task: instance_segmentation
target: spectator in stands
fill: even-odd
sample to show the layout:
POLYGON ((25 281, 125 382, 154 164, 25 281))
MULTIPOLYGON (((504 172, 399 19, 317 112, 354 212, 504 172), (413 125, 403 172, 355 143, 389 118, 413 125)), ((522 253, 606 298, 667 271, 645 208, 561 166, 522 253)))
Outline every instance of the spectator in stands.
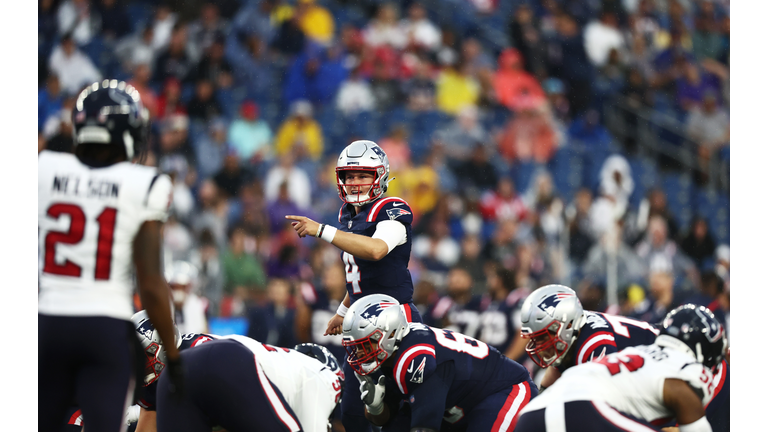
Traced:
POLYGON ((214 84, 209 79, 201 79, 196 82, 194 95, 187 105, 187 111, 191 120, 196 121, 194 120, 208 121, 223 114, 223 109, 216 98, 214 84))
POLYGON ((265 40, 254 34, 245 36, 242 39, 231 33, 226 42, 225 51, 225 57, 232 67, 233 78, 236 84, 247 87, 249 95, 267 95, 276 83, 273 72, 270 68, 270 61, 268 57, 268 50, 265 40))
POLYGON ((399 176, 397 181, 402 183, 398 185, 399 195, 405 198, 414 212, 415 218, 432 210, 435 206, 438 200, 440 194, 438 174, 432 167, 426 164, 422 164, 414 167, 409 166, 398 173, 392 173, 399 176))
POLYGON ((209 316, 218 317, 220 313, 220 306, 223 294, 223 272, 220 259, 219 250, 210 231, 204 229, 200 236, 198 236, 198 248, 193 248, 190 252, 190 262, 198 268, 199 293, 209 302, 207 311, 209 316))
POLYGON ((435 81, 432 77, 431 64, 425 59, 421 59, 416 64, 414 68, 414 75, 409 79, 403 83, 402 92, 408 101, 406 102, 408 109, 415 111, 431 111, 435 106, 435 102, 436 90, 435 81))
POLYGON ((158 108, 158 98, 154 91, 150 85, 151 73, 149 65, 145 63, 143 64, 136 64, 133 70, 133 77, 129 80, 129 84, 133 86, 139 93, 142 102, 149 112, 151 120, 157 118, 158 108))
POLYGON ((546 49, 545 41, 541 31, 541 27, 539 22, 531 7, 528 4, 524 3, 518 6, 509 25, 509 34, 515 48, 517 48, 521 54, 523 59, 521 63, 527 71, 540 79, 547 76, 546 49))
POLYGON ((43 136, 46 141, 46 149, 54 151, 69 153, 73 152, 74 148, 72 120, 72 111, 75 105, 76 100, 76 96, 71 96, 63 100, 60 110, 49 116, 43 126, 43 136))
POLYGON ((70 35, 77 44, 81 46, 89 43, 95 35, 99 27, 99 22, 98 15, 91 7, 90 0, 66 0, 58 7, 57 18, 58 30, 61 35, 70 35))
POLYGON ((254 36, 268 44, 276 34, 276 23, 273 23, 271 17, 272 12, 275 8, 276 0, 263 0, 255 4, 248 2, 241 7, 234 18, 232 24, 232 33, 250 36, 254 36))
POLYGON ((703 270, 703 266, 705 261, 714 257, 716 244, 710 232, 706 219, 700 216, 693 218, 689 231, 685 237, 681 240, 680 244, 682 251, 692 259, 700 270, 703 270))
POLYGON ((613 230, 606 229, 600 236, 589 251, 581 269, 584 275, 596 278, 604 278, 608 271, 609 254, 615 256, 617 273, 617 286, 625 286, 635 281, 641 280, 647 276, 648 262, 642 258, 624 242, 618 234, 621 230, 621 220, 613 230))
POLYGON ((698 275, 694 262, 682 252, 674 241, 668 238, 666 221, 660 216, 652 216, 649 220, 648 230, 645 239, 639 243, 636 249, 639 257, 644 260, 647 267, 652 264, 655 257, 660 256, 669 261, 671 265, 671 270, 675 276, 683 277, 686 276, 693 281, 698 280, 698 275))
POLYGON ((601 149, 609 149, 613 139, 611 135, 600 120, 600 114, 598 110, 594 109, 590 109, 574 120, 568 129, 568 134, 571 139, 576 141, 578 145, 584 146, 588 149, 598 148, 601 149))
POLYGON ((450 230, 448 224, 444 221, 434 220, 427 229, 427 233, 416 236, 413 241, 413 255, 418 258, 427 269, 436 272, 445 273, 454 266, 459 259, 461 254, 461 250, 459 244, 450 235, 450 230))
POLYGON ((218 248, 222 250, 226 248, 227 240, 229 206, 225 197, 220 191, 213 179, 207 179, 202 181, 197 191, 199 207, 197 211, 193 214, 191 226, 196 235, 200 236, 205 231, 210 232, 218 248))
MULTIPOLYGON (((181 221, 187 221, 194 207, 194 199, 187 182, 193 178, 195 174, 195 170, 190 168, 185 157, 179 154, 173 154, 160 158, 158 163, 160 172, 168 174, 171 179, 173 186, 171 193, 170 209, 181 221)), ((174 258, 186 259, 186 256, 178 256, 174 258)))
POLYGON ((58 76, 62 88, 66 93, 73 94, 77 94, 85 86, 102 79, 102 75, 89 58, 76 47, 74 38, 69 34, 65 34, 62 38, 60 43, 52 52, 48 63, 50 70, 58 76))
POLYGON ((291 198, 289 194, 289 186, 292 180, 288 178, 279 185, 277 197, 272 200, 268 200, 267 211, 270 223, 270 234, 276 235, 285 228, 285 215, 301 213, 301 209, 297 205, 291 198))
POLYGON ((300 100, 308 100, 314 104, 321 105, 332 102, 340 86, 347 76, 347 72, 342 63, 342 58, 339 46, 326 49, 315 44, 309 44, 304 53, 297 57, 289 69, 284 84, 284 99, 287 104, 300 100))
POLYGON ((480 210, 484 219, 495 222, 506 219, 511 219, 517 222, 526 220, 528 213, 528 209, 524 202, 516 193, 514 184, 511 178, 505 176, 500 178, 495 190, 485 192, 482 196, 480 204, 480 210))
POLYGON ((398 11, 395 5, 391 3, 384 3, 379 8, 374 18, 369 22, 367 27, 363 31, 363 36, 366 44, 374 48, 383 45, 388 45, 396 49, 403 49, 408 42, 408 36, 398 25, 398 11))
POLYGON ((454 170, 456 177, 462 180, 458 186, 467 194, 480 193, 486 190, 496 187, 498 180, 498 176, 496 166, 489 161, 490 153, 488 147, 485 143, 475 143, 469 157, 466 161, 459 163, 454 170))
POLYGON ((625 43, 624 36, 619 29, 618 17, 610 11, 604 10, 601 14, 599 20, 593 20, 584 27, 584 39, 585 49, 589 59, 594 66, 599 68, 607 64, 609 59, 609 55, 612 50, 616 50, 620 58, 625 57, 627 48, 625 43))
POLYGON ((408 143, 408 129, 402 124, 394 126, 388 135, 380 140, 379 144, 388 156, 391 172, 396 173, 404 170, 411 166, 411 150, 408 143))
POLYGON ((213 178, 214 182, 227 198, 233 198, 237 197, 242 187, 246 182, 248 175, 241 167, 239 158, 235 151, 230 150, 224 159, 222 168, 213 178))
POLYGON ((674 94, 676 81, 680 79, 684 74, 688 62, 693 61, 693 56, 689 49, 683 44, 684 28, 676 27, 671 29, 669 46, 658 54, 653 61, 653 65, 656 73, 653 78, 652 82, 652 86, 670 95, 674 94))
POLYGON ((222 36, 217 36, 208 46, 204 51, 204 55, 202 59, 190 72, 189 81, 198 81, 205 78, 215 84, 217 88, 227 88, 231 86, 232 82, 232 67, 224 56, 224 50, 225 38, 222 36))
POLYGON ((468 67, 464 62, 459 61, 455 63, 449 63, 438 76, 436 86, 437 88, 436 101, 438 109, 448 114, 455 115, 464 107, 468 105, 475 107, 480 96, 480 85, 477 80, 470 75, 468 67))
POLYGON ((294 12, 298 18, 301 28, 305 35, 315 42, 328 46, 333 38, 335 30, 334 18, 326 8, 317 4, 315 0, 298 0, 296 8, 294 12))
POLYGON ((222 168, 224 164, 224 160, 228 152, 227 127, 226 120, 219 118, 209 122, 206 134, 193 140, 199 173, 200 179, 207 179, 212 177, 218 173, 222 168))
POLYGON ((286 153, 279 157, 279 163, 270 169, 266 174, 264 185, 264 191, 265 199, 269 202, 275 201, 278 197, 280 192, 280 188, 283 183, 288 183, 288 194, 291 201, 303 211, 309 209, 311 202, 311 187, 310 178, 304 170, 294 165, 295 157, 290 153, 286 153))
POLYGON ((232 229, 229 234, 229 246, 227 251, 223 254, 221 259, 224 272, 224 290, 226 295, 232 295, 237 287, 242 287, 251 292, 260 291, 264 291, 267 282, 265 270, 259 258, 255 253, 255 240, 247 235, 245 230, 238 226, 232 229))
POLYGON ((281 53, 288 56, 294 56, 300 54, 304 49, 307 37, 302 30, 298 15, 293 16, 283 21, 275 37, 272 41, 271 46, 281 53))
POLYGON ((715 6, 713 2, 702 2, 698 4, 700 9, 695 19, 695 30, 692 37, 693 53, 696 58, 700 60, 706 58, 719 59, 724 50, 723 41, 720 31, 720 27, 715 12, 715 6))
POLYGON ((403 96, 400 92, 400 84, 396 79, 391 70, 384 62, 376 62, 374 66, 370 82, 371 91, 375 102, 374 103, 377 110, 386 112, 392 109, 397 105, 401 103, 403 96))
POLYGON ((115 40, 127 35, 131 30, 131 23, 127 12, 124 6, 115 0, 101 0, 96 7, 96 12, 101 20, 101 32, 105 39, 109 41, 115 40))
POLYGON ((472 292, 477 295, 482 294, 485 290, 486 281, 485 264, 481 254, 483 243, 481 239, 476 235, 472 234, 467 234, 461 240, 461 255, 455 266, 464 269, 470 274, 472 281, 472 292))
POLYGON ((187 51, 194 62, 199 61, 210 46, 228 30, 228 24, 219 16, 219 9, 216 2, 212 1, 206 1, 200 8, 199 18, 191 23, 188 28, 187 51))
POLYGON ((178 260, 173 262, 165 272, 166 279, 171 290, 174 307, 174 321, 181 334, 192 333, 208 333, 208 325, 206 317, 207 300, 203 299, 197 294, 198 270, 190 262, 178 260))
POLYGON ((366 111, 371 111, 375 106, 375 99, 370 84, 361 76, 359 68, 355 68, 350 71, 349 77, 342 83, 340 88, 336 97, 336 109, 348 115, 366 111))
POLYGON ((153 33, 153 48, 158 52, 167 48, 171 40, 178 19, 176 14, 167 2, 160 2, 155 9, 155 14, 152 21, 153 33))
POLYGON ((544 101, 545 95, 540 85, 535 78, 523 69, 522 58, 518 50, 512 48, 508 48, 501 53, 498 59, 498 69, 493 77, 494 86, 499 103, 512 110, 520 109, 528 100, 539 101, 544 101))
MULTIPOLYGON (((650 219, 655 216, 661 217, 666 223, 667 233, 670 238, 677 239, 679 230, 674 216, 668 206, 667 197, 665 192, 658 188, 653 188, 648 192, 646 197, 641 202, 639 206, 635 231, 640 238, 644 236, 649 225, 650 219)), ((640 242, 641 238, 635 239, 640 242)))
POLYGON ((534 162, 539 164, 548 162, 552 157, 559 144, 556 133, 547 111, 546 102, 524 96, 517 104, 517 115, 509 122, 499 138, 499 154, 509 162, 534 162))
POLYGON ((568 225, 569 235, 569 248, 568 255, 575 264, 582 265, 594 243, 591 231, 591 226, 589 214, 592 203, 592 194, 590 190, 586 188, 577 190, 574 200, 565 210, 565 214, 568 225))
POLYGON ((655 324, 661 322, 668 312, 680 303, 675 301, 674 286, 674 276, 671 263, 667 258, 662 255, 657 255, 651 260, 648 278, 648 298, 639 304, 632 317, 639 320, 655 324))
POLYGON ((677 90, 676 95, 676 100, 677 106, 681 111, 690 112, 693 108, 702 104, 705 94, 712 94, 716 95, 719 91, 719 83, 716 76, 700 69, 694 62, 688 62, 685 66, 683 75, 676 83, 677 90))
POLYGON ((276 347, 293 348, 297 342, 294 326, 296 311, 292 301, 292 286, 287 280, 275 278, 270 280, 267 290, 266 297, 267 303, 263 306, 257 306, 249 309, 248 315, 249 321, 248 337, 276 347))
POLYGON ((324 147, 322 131, 319 125, 312 117, 312 106, 307 100, 298 100, 293 103, 290 110, 291 116, 280 127, 276 136, 275 149, 277 155, 280 156, 290 153, 294 154, 297 159, 308 158, 317 162, 323 153, 324 147))
POLYGON ((146 64, 150 66, 150 71, 154 61, 156 50, 153 44, 153 26, 146 25, 143 29, 121 39, 116 45, 114 51, 115 56, 119 59, 124 70, 131 70, 135 65, 142 64, 146 64))
POLYGON ((577 21, 573 16, 566 13, 559 13, 555 19, 557 33, 550 43, 550 73, 565 82, 568 90, 568 98, 573 114, 577 115, 587 110, 591 106, 592 84, 594 72, 585 50, 583 38, 577 21))
POLYGON ((58 77, 52 73, 46 78, 46 86, 38 91, 38 132, 42 131, 45 121, 60 110, 64 99, 64 95, 61 88, 58 77))
POLYGON ((446 128, 435 133, 435 139, 442 148, 448 158, 457 161, 463 161, 470 157, 473 146, 478 143, 491 147, 493 143, 485 129, 478 119, 479 113, 477 108, 473 106, 465 106, 460 110, 456 119, 446 128))
MULTIPOLYGON (((164 82, 169 78, 175 78, 182 82, 186 80, 195 63, 189 55, 187 51, 187 29, 184 24, 178 23, 173 26, 167 47, 163 50, 158 52, 153 68, 153 81, 158 82, 164 82)), ((155 31, 156 36, 158 31, 156 26, 155 31)))
POLYGON ((479 77, 485 73, 490 73, 495 67, 496 63, 492 57, 485 51, 477 39, 469 37, 463 41, 461 47, 461 56, 468 65, 470 72, 473 76, 479 77))
POLYGON ((426 51, 433 52, 439 47, 441 40, 441 33, 438 27, 436 26, 428 19, 426 11, 422 5, 417 2, 412 2, 408 9, 408 17, 400 21, 400 31, 407 37, 407 46, 417 49, 422 49, 426 51))
POLYGON ((716 94, 710 91, 705 94, 701 107, 696 106, 692 108, 686 120, 685 128, 689 138, 693 140, 698 146, 699 169, 701 177, 706 178, 709 172, 709 163, 712 155, 717 153, 722 147, 727 146, 730 140, 730 120, 724 109, 718 106, 716 94))
POLYGON ((157 100, 157 112, 154 120, 162 120, 175 115, 186 115, 187 111, 185 106, 181 100, 181 84, 177 78, 169 78, 165 81, 162 93, 157 100))
POLYGON ((48 43, 52 42, 56 35, 58 30, 57 23, 57 9, 54 0, 41 0, 38 4, 38 35, 40 43, 48 43))
POLYGON ((233 121, 229 128, 228 137, 229 142, 236 152, 242 163, 247 163, 258 164, 264 161, 271 160, 272 154, 271 144, 273 139, 272 132, 268 124, 259 118, 259 107, 254 101, 246 100, 241 105, 239 118, 233 121))

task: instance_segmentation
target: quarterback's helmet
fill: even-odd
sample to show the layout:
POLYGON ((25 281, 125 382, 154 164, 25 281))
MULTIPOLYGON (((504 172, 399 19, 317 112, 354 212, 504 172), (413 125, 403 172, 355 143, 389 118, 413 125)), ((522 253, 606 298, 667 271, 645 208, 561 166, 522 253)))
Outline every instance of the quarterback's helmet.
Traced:
POLYGON ((344 202, 357 206, 361 206, 378 198, 386 192, 389 181, 390 167, 387 155, 375 142, 367 140, 357 140, 348 145, 341 153, 337 161, 336 174, 337 185, 339 196, 344 202), (349 171, 369 171, 375 176, 371 184, 360 184, 361 192, 356 194, 348 194, 345 188, 345 174, 349 171))
POLYGON ((195 289, 197 280, 198 271, 196 267, 188 262, 184 261, 174 261, 165 271, 165 277, 172 290, 173 301, 178 304, 184 303, 188 293, 195 289))
POLYGON ((404 309, 393 297, 382 294, 373 294, 357 300, 349 309, 343 320, 342 329, 343 338, 342 344, 348 352, 347 361, 354 370, 361 375, 367 375, 378 369, 397 349, 397 345, 410 330, 404 309))
POLYGON ((660 345, 681 348, 679 344, 669 343, 668 337, 674 338, 682 342, 690 351, 697 361, 707 367, 716 371, 725 356, 727 348, 727 339, 722 325, 708 308, 692 304, 685 304, 669 312, 662 322, 659 336, 655 342, 660 345))
POLYGON ((566 286, 553 284, 539 288, 529 295, 524 302, 521 309, 521 336, 530 340, 526 346, 526 351, 531 359, 538 365, 543 368, 553 365, 557 366, 563 361, 563 357, 576 339, 583 324, 584 318, 583 308, 575 292, 566 286))
POLYGON ((324 346, 312 343, 303 343, 295 346, 294 349, 308 356, 316 359, 326 366, 330 370, 338 376, 343 383, 345 375, 335 356, 326 348, 324 346))
POLYGON ((95 82, 80 92, 72 113, 74 132, 74 145, 87 144, 95 144, 109 146, 118 146, 125 150, 126 157, 130 162, 134 157, 142 155, 146 145, 149 128, 149 112, 142 104, 139 93, 134 87, 122 81, 106 79, 100 82, 95 82))
MULTIPOLYGON (((146 387, 158 379, 167 362, 167 358, 166 353, 158 332, 156 331, 145 310, 142 310, 133 315, 131 319, 136 329, 140 341, 144 350, 146 358, 144 384, 146 387)), ((175 343, 178 348, 181 343, 181 335, 177 327, 174 324, 175 336, 175 343)))

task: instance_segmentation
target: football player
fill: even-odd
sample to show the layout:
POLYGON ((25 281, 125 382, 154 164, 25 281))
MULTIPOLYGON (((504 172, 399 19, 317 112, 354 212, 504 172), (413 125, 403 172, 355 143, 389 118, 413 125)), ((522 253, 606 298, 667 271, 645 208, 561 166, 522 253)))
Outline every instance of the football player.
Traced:
POLYGON ((348 352, 347 362, 353 368, 358 379, 366 417, 370 422, 387 430, 436 431, 466 430, 468 426, 474 431, 513 431, 517 413, 537 394, 537 390, 525 368, 504 356, 495 349, 480 341, 450 330, 433 328, 420 323, 408 323, 406 315, 406 305, 400 305, 390 296, 378 294, 361 298, 351 306, 343 322, 343 343, 348 352))
MULTIPOLYGON (((173 330, 169 290, 161 271, 161 227, 167 217, 172 187, 170 179, 153 168, 132 163, 142 156, 147 143, 148 113, 141 103, 138 91, 123 81, 106 80, 91 84, 79 94, 72 114, 74 131, 74 155, 43 150, 38 157, 39 295, 38 312, 38 418, 40 431, 58 431, 71 401, 76 401, 91 430, 119 431, 133 392, 140 350, 130 320, 134 312, 132 300, 134 265, 141 299, 162 340, 173 340, 173 330), (99 343, 82 344, 83 339, 99 343)), ((167 352, 170 379, 180 392, 182 380, 178 349, 172 343, 167 352)))
POLYGON ((186 376, 196 377, 189 381, 181 398, 175 397, 169 390, 169 381, 163 373, 160 377, 157 395, 157 431, 209 432, 215 427, 221 427, 230 432, 271 431, 292 431, 327 432, 330 416, 340 400, 344 378, 336 359, 322 347, 309 344, 291 349, 273 347, 238 334, 216 338, 195 348, 181 352, 186 376))
MULTIPOLYGON (((156 329, 148 318, 146 311, 142 310, 138 312, 131 317, 135 330, 143 348, 145 360, 143 383, 145 387, 141 399, 137 402, 140 408, 136 430, 138 432, 156 431, 156 407, 158 379, 165 369, 167 362, 167 347, 159 337, 156 329)), ((213 335, 193 333, 181 334, 178 328, 175 328, 174 345, 180 352, 189 348, 195 347, 219 337, 213 335)))
POLYGON ((521 361, 521 357, 527 358, 524 353, 525 341, 520 338, 520 311, 525 298, 531 293, 526 287, 516 287, 514 271, 499 267, 489 280, 488 294, 483 299, 480 317, 480 332, 479 339, 496 348, 510 358, 516 361, 521 361))
POLYGON ((653 344, 632 347, 568 369, 553 386, 530 403, 521 413, 516 431, 522 432, 545 431, 571 432, 588 431, 592 432, 647 431, 660 430, 652 425, 665 423, 670 417, 676 417, 680 432, 712 432, 703 407, 712 399, 717 384, 712 372, 719 368, 726 352, 727 342, 723 327, 706 307, 688 304, 671 311, 663 320, 660 334, 653 344))
POLYGON ((482 301, 481 296, 472 294, 472 278, 468 271, 457 266, 448 272, 446 290, 448 294, 439 299, 428 313, 424 322, 431 326, 451 330, 473 338, 478 338, 481 328, 480 314, 482 301))
MULTIPOLYGON (((406 319, 410 322, 422 322, 419 312, 413 302, 413 283, 408 267, 412 243, 412 231, 413 213, 407 202, 398 197, 384 197, 390 178, 389 160, 385 152, 373 141, 359 140, 351 143, 342 151, 337 161, 336 173, 338 193, 344 203, 339 212, 339 228, 326 224, 320 224, 306 217, 287 215, 287 219, 294 220, 293 227, 300 237, 313 236, 328 242, 341 249, 341 255, 345 268, 347 293, 334 315, 327 324, 326 334, 334 335, 341 334, 342 323, 349 307, 364 296, 379 293, 389 295, 405 306, 406 319)), ((344 427, 352 432, 371 430, 364 416, 364 408, 360 401, 357 385, 348 379, 345 390, 347 394, 342 403, 342 416, 344 427)), ((345 362, 344 369, 348 376, 353 372, 345 362)))
POLYGON ((521 336, 529 341, 525 349, 532 361, 546 370, 540 385, 541 391, 552 385, 562 372, 572 366, 588 362, 631 346, 652 344, 659 331, 651 324, 623 317, 584 310, 576 294, 572 289, 562 285, 547 285, 536 290, 525 299, 521 308, 521 336))

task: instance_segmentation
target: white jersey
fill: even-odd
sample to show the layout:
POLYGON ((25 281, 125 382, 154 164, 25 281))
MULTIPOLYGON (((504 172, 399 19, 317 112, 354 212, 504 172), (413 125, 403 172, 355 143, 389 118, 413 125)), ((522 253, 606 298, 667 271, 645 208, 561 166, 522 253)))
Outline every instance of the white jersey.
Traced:
POLYGON ((123 162, 101 168, 93 168, 83 164, 72 154, 43 151, 38 157, 39 295, 38 312, 51 315, 86 316, 103 316, 128 320, 134 312, 132 300, 133 286, 133 243, 138 230, 146 220, 166 221, 172 185, 169 177, 158 173, 154 168, 123 162))
POLYGON ((235 340, 241 343, 252 351, 259 366, 272 384, 276 386, 298 418, 302 430, 309 432, 326 432, 329 419, 338 401, 342 386, 337 375, 318 361, 298 351, 268 346, 245 336, 229 335, 221 338, 235 340))
POLYGON ((524 412, 541 409, 553 403, 561 403, 575 401, 602 401, 619 411, 650 422, 674 417, 674 413, 663 404, 663 389, 665 379, 679 379, 685 381, 698 393, 702 396, 702 405, 706 406, 711 399, 716 386, 711 371, 695 360, 693 356, 680 351, 653 344, 644 346, 630 347, 619 352, 608 355, 602 359, 568 368, 558 380, 527 405, 524 412))

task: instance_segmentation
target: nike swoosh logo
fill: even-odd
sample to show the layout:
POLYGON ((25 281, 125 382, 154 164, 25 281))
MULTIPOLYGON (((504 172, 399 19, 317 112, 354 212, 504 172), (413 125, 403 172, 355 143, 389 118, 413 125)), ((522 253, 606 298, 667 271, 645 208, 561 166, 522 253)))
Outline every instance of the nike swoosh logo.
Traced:
POLYGON ((403 205, 406 203, 393 203, 393 207, 398 207, 403 205))
POLYGON ((407 373, 412 373, 414 369, 413 368, 415 360, 412 360, 411 365, 410 363, 408 370, 407 368, 407 373))

